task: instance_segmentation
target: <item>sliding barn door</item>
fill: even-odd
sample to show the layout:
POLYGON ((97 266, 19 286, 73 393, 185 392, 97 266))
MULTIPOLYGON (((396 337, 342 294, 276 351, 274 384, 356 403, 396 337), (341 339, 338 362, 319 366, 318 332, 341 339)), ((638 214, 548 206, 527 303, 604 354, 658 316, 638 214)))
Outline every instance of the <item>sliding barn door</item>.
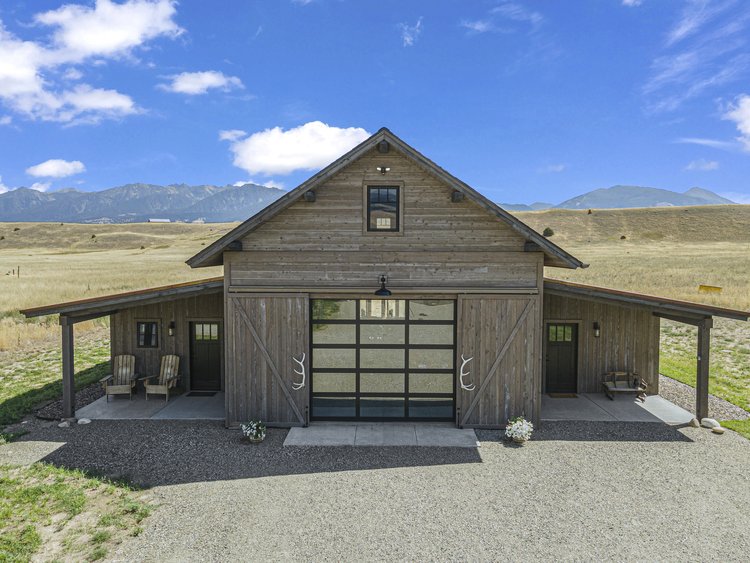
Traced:
POLYGON ((539 412, 541 373, 541 345, 539 296, 497 296, 464 296, 459 299, 458 310, 458 367, 463 366, 464 377, 459 376, 457 387, 457 418, 460 426, 479 427, 504 427, 508 418, 522 415, 529 419, 537 420, 539 412))
POLYGON ((227 301, 227 312, 226 323, 231 333, 227 335, 226 382, 227 404, 227 420, 231 426, 253 419, 259 419, 268 424, 286 426, 301 425, 305 423, 305 412, 308 402, 309 391, 308 360, 309 317, 308 297, 298 295, 230 296, 227 301), (295 358, 304 366, 304 382, 301 365, 295 358))

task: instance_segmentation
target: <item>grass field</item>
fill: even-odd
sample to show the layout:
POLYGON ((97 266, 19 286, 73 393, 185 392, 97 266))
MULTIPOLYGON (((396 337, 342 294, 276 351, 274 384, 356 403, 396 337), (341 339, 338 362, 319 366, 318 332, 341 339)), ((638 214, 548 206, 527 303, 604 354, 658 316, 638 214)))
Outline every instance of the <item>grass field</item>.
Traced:
POLYGON ((140 534, 142 521, 152 509, 135 491, 124 485, 90 477, 81 472, 38 463, 25 467, 0 465, 0 562, 45 561, 93 561, 105 558, 110 549, 127 537, 140 534))

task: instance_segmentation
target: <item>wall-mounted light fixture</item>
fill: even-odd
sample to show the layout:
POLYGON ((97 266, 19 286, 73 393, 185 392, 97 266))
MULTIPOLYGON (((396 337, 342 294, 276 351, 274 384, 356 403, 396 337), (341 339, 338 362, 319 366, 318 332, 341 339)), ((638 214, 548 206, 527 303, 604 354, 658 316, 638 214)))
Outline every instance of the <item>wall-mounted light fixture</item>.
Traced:
POLYGON ((170 337, 174 336, 175 332, 175 326, 176 328, 175 321, 170 321, 169 325, 168 326, 168 334, 170 337))
POLYGON ((593 329, 594 337, 600 337, 600 326, 599 322, 594 322, 593 325, 593 329))
POLYGON ((386 284, 387 278, 385 275, 381 275, 380 280, 381 286, 377 291, 376 289, 375 295, 381 297, 388 297, 392 295, 391 291, 386 288, 386 284))
POLYGON ((384 175, 388 172, 390 171, 390 167, 380 166, 376 168, 382 175, 384 175))

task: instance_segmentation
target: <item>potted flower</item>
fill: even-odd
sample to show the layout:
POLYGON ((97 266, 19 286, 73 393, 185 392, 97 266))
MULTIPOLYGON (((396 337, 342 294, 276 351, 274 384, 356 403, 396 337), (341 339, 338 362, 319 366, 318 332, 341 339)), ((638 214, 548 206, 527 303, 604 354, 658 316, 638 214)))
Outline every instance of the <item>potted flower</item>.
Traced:
POLYGON ((521 416, 519 416, 508 421, 505 432, 506 437, 513 440, 515 443, 522 444, 529 440, 533 431, 533 424, 521 416))
POLYGON ((259 420, 253 420, 240 425, 243 438, 251 443, 259 443, 263 441, 266 435, 266 425, 259 420))

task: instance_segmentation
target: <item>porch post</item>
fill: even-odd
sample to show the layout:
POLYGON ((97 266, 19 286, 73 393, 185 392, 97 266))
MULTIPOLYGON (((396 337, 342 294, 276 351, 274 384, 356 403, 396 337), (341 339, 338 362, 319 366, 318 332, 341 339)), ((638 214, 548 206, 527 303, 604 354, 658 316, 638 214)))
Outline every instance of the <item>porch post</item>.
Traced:
POLYGON ((708 398, 709 374, 711 329, 713 324, 711 316, 701 320, 698 324, 698 344, 697 367, 696 390, 696 416, 699 421, 708 416, 708 398))
POLYGON ((75 396, 74 373, 74 323, 67 316, 61 315, 60 320, 62 331, 62 372, 63 394, 63 418, 73 418, 75 414, 75 396))

